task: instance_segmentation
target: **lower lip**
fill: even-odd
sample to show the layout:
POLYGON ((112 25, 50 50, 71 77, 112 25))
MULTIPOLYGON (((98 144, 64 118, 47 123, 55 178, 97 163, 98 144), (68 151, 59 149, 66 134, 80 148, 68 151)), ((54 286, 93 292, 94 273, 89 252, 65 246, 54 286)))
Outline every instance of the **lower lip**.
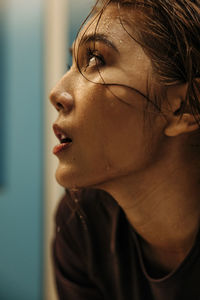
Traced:
POLYGON ((53 154, 55 154, 55 155, 59 153, 60 153, 65 150, 71 146, 72 142, 68 142, 70 143, 64 143, 57 145, 53 148, 53 154))

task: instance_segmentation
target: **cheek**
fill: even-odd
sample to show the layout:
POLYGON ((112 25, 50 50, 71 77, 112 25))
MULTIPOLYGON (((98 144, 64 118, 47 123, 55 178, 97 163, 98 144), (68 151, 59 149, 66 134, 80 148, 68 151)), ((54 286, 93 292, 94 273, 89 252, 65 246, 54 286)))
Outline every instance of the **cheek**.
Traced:
POLYGON ((143 127, 144 123, 143 117, 143 113, 137 110, 132 108, 123 102, 115 98, 109 90, 104 87, 91 85, 87 90, 82 89, 77 92, 76 97, 77 101, 76 109, 73 121, 76 126, 75 130, 76 134, 76 144, 74 144, 73 152, 72 156, 61 159, 57 171, 56 177, 58 182, 64 186, 68 183, 68 186, 85 185, 106 180, 110 178, 114 178, 142 168, 147 159, 145 143, 146 143, 143 127))
POLYGON ((144 149, 145 149, 144 145, 145 141, 142 133, 139 133, 137 129, 133 127, 128 127, 126 122, 120 126, 125 125, 123 129, 116 125, 115 132, 107 131, 107 135, 105 138, 105 146, 104 151, 107 156, 107 160, 110 166, 111 167, 119 169, 124 168, 133 168, 137 166, 142 162, 145 157, 144 149))
POLYGON ((103 154, 106 158, 107 164, 112 168, 126 168, 135 164, 143 159, 144 155, 144 148, 145 138, 143 128, 143 114, 137 111, 135 111, 125 104, 116 99, 112 99, 105 105, 101 115, 103 121, 101 129, 102 151, 103 154))

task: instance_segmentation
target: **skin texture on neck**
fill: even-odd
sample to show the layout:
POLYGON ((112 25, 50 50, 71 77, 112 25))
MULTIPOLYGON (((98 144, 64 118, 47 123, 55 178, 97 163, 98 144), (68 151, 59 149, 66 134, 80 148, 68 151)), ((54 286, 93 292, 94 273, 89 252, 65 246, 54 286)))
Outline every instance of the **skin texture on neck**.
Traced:
POLYGON ((167 158, 161 161, 154 161, 150 167, 143 171, 141 171, 136 174, 131 174, 112 182, 108 182, 103 185, 103 189, 110 193, 116 200, 125 212, 129 221, 141 238, 140 241, 143 252, 152 272, 152 276, 164 275, 175 269, 184 259, 192 247, 199 229, 200 200, 199 191, 199 177, 195 165, 190 163, 192 156, 184 160, 180 158, 181 152, 174 139, 168 149, 168 153, 167 158))

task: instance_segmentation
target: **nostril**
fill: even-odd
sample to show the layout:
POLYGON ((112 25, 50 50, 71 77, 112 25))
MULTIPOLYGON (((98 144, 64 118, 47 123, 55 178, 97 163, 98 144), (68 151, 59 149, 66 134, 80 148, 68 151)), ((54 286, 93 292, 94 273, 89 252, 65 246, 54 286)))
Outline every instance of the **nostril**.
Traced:
POLYGON ((58 90, 55 90, 51 92, 50 97, 49 97, 51 101, 54 106, 58 111, 62 110, 65 111, 70 112, 73 106, 74 102, 73 98, 70 94, 66 92, 62 92, 58 90))
POLYGON ((60 94, 57 100, 58 105, 59 109, 62 109, 67 111, 67 112, 71 111, 72 108, 74 103, 73 97, 68 93, 66 92, 64 92, 60 94))
POLYGON ((62 104, 60 102, 56 102, 56 108, 58 111, 64 108, 62 104))

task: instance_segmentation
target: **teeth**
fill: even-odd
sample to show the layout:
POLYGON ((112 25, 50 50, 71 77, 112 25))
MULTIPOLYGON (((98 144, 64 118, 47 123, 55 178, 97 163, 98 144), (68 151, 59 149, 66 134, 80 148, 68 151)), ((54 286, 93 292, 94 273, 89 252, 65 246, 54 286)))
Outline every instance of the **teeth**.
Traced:
POLYGON ((65 131, 62 131, 62 130, 57 124, 53 124, 53 130, 56 136, 60 142, 61 143, 68 143, 72 142, 72 139, 67 136, 67 132, 65 135, 65 131))
POLYGON ((72 140, 64 135, 62 135, 60 141, 62 143, 67 143, 72 142, 72 140))
POLYGON ((66 135, 62 134, 60 138, 62 139, 60 140, 65 139, 68 137, 66 135))

